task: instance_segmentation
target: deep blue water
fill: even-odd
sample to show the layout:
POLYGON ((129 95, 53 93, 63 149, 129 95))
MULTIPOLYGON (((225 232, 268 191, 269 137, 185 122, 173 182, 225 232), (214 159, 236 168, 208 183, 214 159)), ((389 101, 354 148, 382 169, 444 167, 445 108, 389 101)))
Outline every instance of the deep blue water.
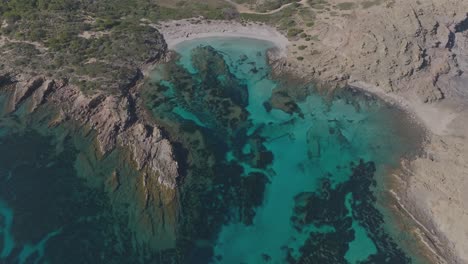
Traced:
MULTIPOLYGON (((71 122, 56 126, 49 125, 54 118, 54 109, 45 107, 32 114, 28 113, 27 101, 14 113, 0 112, 0 263, 406 263, 417 262, 417 257, 406 246, 414 241, 393 223, 382 196, 388 171, 397 166, 402 155, 410 155, 419 142, 418 131, 410 125, 401 112, 372 97, 348 89, 326 96, 316 91, 313 85, 285 79, 272 79, 264 52, 273 46, 268 42, 246 39, 203 39, 180 44, 177 48, 179 58, 157 68, 144 89, 144 102, 158 124, 173 141, 182 173, 175 202, 170 205, 161 202, 168 199, 154 184, 149 191, 154 197, 148 202, 145 198, 147 179, 133 168, 125 150, 118 149, 103 157, 97 153, 92 131, 71 122)), ((5 110, 8 93, 4 89, 0 95, 0 108, 5 110)))

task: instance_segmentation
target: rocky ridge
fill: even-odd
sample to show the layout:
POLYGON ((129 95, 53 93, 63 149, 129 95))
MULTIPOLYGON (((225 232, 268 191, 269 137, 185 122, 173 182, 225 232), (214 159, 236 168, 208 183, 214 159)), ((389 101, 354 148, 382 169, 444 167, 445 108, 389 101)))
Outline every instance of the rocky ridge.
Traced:
POLYGON ((170 143, 159 128, 146 119, 137 109, 138 92, 137 88, 144 75, 139 71, 135 74, 133 82, 122 95, 105 94, 99 91, 92 95, 86 95, 77 87, 68 83, 67 79, 51 79, 44 75, 15 74, 11 71, 0 76, 6 90, 11 95, 9 108, 10 112, 18 109, 20 105, 28 101, 28 110, 33 111, 44 104, 52 104, 60 114, 56 122, 60 122, 71 119, 79 122, 95 131, 99 149, 104 156, 119 146, 129 148, 138 170, 147 172, 155 176, 160 184, 171 189, 176 187, 178 172, 178 164, 174 157, 173 149, 170 143))
MULTIPOLYGON (((343 84, 358 81, 367 83, 386 93, 410 94, 424 102, 434 102, 447 97, 467 96, 467 92, 460 88, 459 84, 467 78, 464 72, 468 63, 466 51, 466 23, 468 16, 465 1, 452 1, 448 3, 437 1, 386 1, 382 4, 371 8, 348 11, 341 16, 330 17, 325 14, 317 15, 318 22, 309 32, 318 38, 312 45, 314 52, 307 50, 296 53, 304 57, 304 61, 298 61, 291 55, 287 63, 288 68, 304 76, 339 86, 343 84)), ((298 39, 293 46, 298 46, 306 41, 298 39)), ((289 51, 296 51, 291 46, 289 51)))

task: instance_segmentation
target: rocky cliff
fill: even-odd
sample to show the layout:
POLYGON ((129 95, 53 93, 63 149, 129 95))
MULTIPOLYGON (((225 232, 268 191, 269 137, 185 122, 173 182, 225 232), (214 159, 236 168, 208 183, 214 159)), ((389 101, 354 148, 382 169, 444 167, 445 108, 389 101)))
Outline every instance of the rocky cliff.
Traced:
MULTIPOLYGON (((172 146, 160 129, 145 116, 139 105, 139 87, 144 78, 141 69, 149 67, 163 57, 166 52, 165 45, 160 35, 155 31, 154 40, 158 45, 154 45, 149 52, 152 56, 141 62, 135 61, 127 66, 132 68, 133 74, 126 77, 122 80, 114 80, 116 89, 109 90, 104 88, 85 93, 79 86, 71 83, 67 77, 59 77, 47 71, 45 64, 43 68, 37 68, 16 66, 15 62, 20 57, 25 56, 17 50, 5 48, 12 42, 4 41, 1 46, 4 61, 0 73, 0 86, 2 91, 10 94, 9 107, 8 111, 13 112, 26 102, 29 111, 34 111, 43 105, 52 105, 60 115, 56 122, 74 120, 95 131, 98 145, 101 154, 105 155, 119 146, 130 150, 138 170, 147 172, 156 178, 160 184, 171 189, 176 187, 178 172, 178 164, 174 157, 172 146)), ((48 56, 46 49, 38 54, 30 60, 36 60, 41 56, 48 56)))
MULTIPOLYGON (((374 6, 359 9, 361 1, 354 1, 354 8, 347 10, 336 9, 331 12, 318 12, 316 25, 310 29, 306 29, 307 33, 315 37, 310 49, 296 50, 299 45, 311 45, 301 38, 293 42, 290 51, 305 58, 298 62, 292 55, 288 62, 291 68, 299 68, 301 73, 305 77, 332 83, 342 80, 339 84, 357 82, 364 82, 385 93, 395 93, 409 95, 423 102, 433 102, 448 97, 456 99, 462 96, 466 98, 468 93, 460 84, 465 83, 468 77, 464 72, 468 64, 467 45, 467 22, 468 18, 466 1, 377 1, 374 6)), ((330 1, 330 8, 336 7, 342 1, 330 1)))

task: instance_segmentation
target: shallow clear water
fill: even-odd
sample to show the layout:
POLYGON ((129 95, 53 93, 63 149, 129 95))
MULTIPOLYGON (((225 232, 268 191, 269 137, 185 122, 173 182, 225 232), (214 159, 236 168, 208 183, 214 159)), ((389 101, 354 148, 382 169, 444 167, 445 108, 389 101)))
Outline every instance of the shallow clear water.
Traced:
POLYGON ((162 193, 155 184, 149 190, 143 188, 152 181, 135 170, 124 151, 118 149, 104 156, 97 154, 93 132, 70 122, 55 126, 49 126, 55 115, 51 109, 42 106, 35 114, 29 114, 27 101, 14 113, 5 113, 8 92, 0 92, 0 263, 359 263, 412 263, 417 259, 403 249, 404 242, 411 239, 401 235, 393 222, 388 222, 385 212, 377 210, 376 193, 382 191, 381 177, 387 169, 398 165, 399 157, 409 153, 418 141, 400 112, 373 98, 351 91, 340 92, 331 97, 318 94, 312 85, 271 79, 265 55, 271 43, 249 39, 203 39, 180 44, 177 48, 180 56, 177 60, 160 66, 144 89, 144 101, 156 121, 173 142, 182 172, 175 202, 169 205, 161 202, 174 195, 162 193), (148 201, 144 194, 152 191, 154 196, 148 201))
MULTIPOLYGON (((191 126, 189 130, 183 128, 176 133, 194 135, 198 130, 205 144, 226 144, 212 163, 206 165, 208 169, 223 165, 226 169, 205 178, 231 178, 232 163, 238 166, 237 177, 246 178, 253 177, 252 172, 260 173, 267 178, 263 187, 257 187, 262 196, 260 203, 250 205, 253 212, 249 220, 243 215, 244 205, 236 206, 237 202, 220 202, 225 206, 233 206, 223 213, 230 215, 219 223, 212 222, 214 233, 204 238, 210 242, 212 261, 222 263, 276 263, 316 261, 323 263, 337 263, 384 260, 402 263, 411 261, 383 230, 383 218, 377 210, 357 212, 360 208, 359 204, 371 205, 374 198, 370 190, 374 185, 372 176, 384 167, 397 165, 399 158, 413 146, 410 139, 401 138, 394 126, 399 125, 397 111, 374 99, 359 95, 345 94, 335 97, 331 103, 315 92, 310 92, 298 101, 290 98, 296 88, 269 79, 269 69, 265 57, 266 50, 272 47, 270 43, 248 39, 223 39, 212 38, 185 42, 176 47, 180 57, 175 65, 159 67, 149 90, 151 95, 148 105, 153 111, 156 119, 166 123, 168 127, 191 126), (246 110, 246 117, 222 120, 217 117, 219 109, 212 107, 227 99, 224 116, 237 114, 241 109, 246 110), (262 148, 271 155, 272 160, 261 166, 255 160, 259 156, 251 150, 262 148), (353 174, 363 169, 371 176, 368 180, 351 179, 353 174), (248 95, 220 92, 232 89, 246 90, 248 95), (276 97, 287 102, 274 108, 271 98, 276 97), (354 194, 360 189, 366 192, 367 196, 357 198, 354 194), (375 214, 375 219, 367 219, 363 216, 367 214, 375 214), (301 206, 317 208, 308 211, 301 206), (323 238, 323 244, 313 244, 323 238), (164 100, 164 106, 158 104, 159 100, 164 100), (329 184, 329 189, 324 189, 324 183, 329 184), (156 95, 153 91, 165 91, 156 95), (295 100, 298 105, 290 107, 295 100), (320 197, 326 192, 327 198, 320 197)), ((207 191, 206 195, 217 195, 223 199, 249 199, 242 196, 232 196, 222 192, 216 194, 207 191)), ((204 168, 193 156, 189 162, 190 166, 204 168)), ((218 188, 225 188, 224 183, 219 183, 218 188)))

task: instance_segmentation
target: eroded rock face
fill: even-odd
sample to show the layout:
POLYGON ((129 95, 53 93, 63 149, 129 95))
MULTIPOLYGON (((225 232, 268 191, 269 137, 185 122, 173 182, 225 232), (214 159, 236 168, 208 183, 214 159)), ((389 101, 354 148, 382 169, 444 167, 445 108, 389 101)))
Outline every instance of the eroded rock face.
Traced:
POLYGON ((40 77, 36 77, 38 78, 33 78, 27 81, 24 85, 20 85, 18 88, 14 89, 14 91, 10 100, 10 109, 8 110, 12 111, 16 110, 18 105, 20 104, 42 87, 44 83, 44 79, 40 77))
POLYGON ((2 59, 0 67, 0 90, 9 92, 10 97, 7 111, 13 112, 26 103, 28 111, 34 111, 42 104, 52 105, 60 113, 54 122, 61 122, 68 119, 77 121, 84 126, 95 131, 99 150, 104 156, 118 146, 129 148, 138 169, 155 177, 160 184, 171 189, 175 189, 178 166, 173 156, 172 148, 168 140, 164 138, 154 123, 144 116, 144 111, 138 108, 138 88, 145 74, 153 64, 164 59, 168 55, 167 46, 162 36, 156 29, 142 25, 134 25, 136 31, 124 32, 116 30, 108 33, 113 36, 107 46, 103 44, 99 53, 90 58, 77 56, 74 60, 61 61, 61 67, 55 67, 61 56, 67 57, 66 51, 57 52, 50 49, 43 43, 14 39, 2 36, 0 40, 0 52, 2 59), (98 61, 106 70, 97 74, 94 70, 88 71, 78 70, 81 66, 91 64, 98 61), (98 57, 107 52, 109 56, 98 57))
POLYGON ((31 77, 23 75, 17 75, 13 83, 7 87, 11 94, 9 110, 14 111, 24 102, 30 98, 28 108, 33 111, 39 106, 47 102, 56 106, 61 114, 59 122, 68 119, 76 120, 95 131, 100 152, 105 155, 113 150, 118 146, 127 147, 130 151, 139 171, 145 170, 156 178, 159 183, 171 189, 175 189, 178 172, 178 165, 174 157, 172 147, 169 141, 163 137, 159 128, 148 122, 137 113, 132 105, 136 99, 130 93, 125 96, 107 95, 100 93, 90 96, 81 92, 79 88, 68 84, 67 80, 55 80, 40 76, 31 77))
POLYGON ((366 82, 382 92, 414 97, 420 101, 428 103, 450 98, 461 101, 459 97, 468 98, 468 89, 461 89, 459 83, 468 83, 468 56, 466 51, 468 46, 468 37, 466 27, 468 2, 462 0, 446 1, 424 0, 426 1, 398 0, 396 1, 387 1, 367 9, 356 9, 349 15, 322 18, 326 14, 319 14, 314 28, 308 33, 317 37, 318 41, 313 43, 314 54, 299 54, 304 57, 303 63, 296 61, 295 56, 287 63, 293 68, 299 65, 298 73, 310 78, 342 86, 344 82, 366 82), (344 80, 337 80, 337 76, 345 76, 344 80))

